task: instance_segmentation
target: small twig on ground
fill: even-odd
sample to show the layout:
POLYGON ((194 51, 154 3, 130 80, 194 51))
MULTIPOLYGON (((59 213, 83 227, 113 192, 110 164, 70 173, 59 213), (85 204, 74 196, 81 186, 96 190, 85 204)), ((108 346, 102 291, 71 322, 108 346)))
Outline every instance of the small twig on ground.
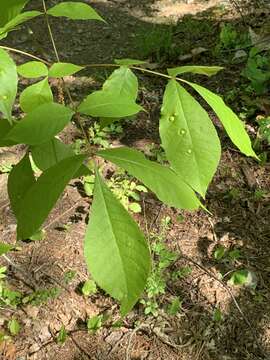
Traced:
POLYGON ((128 342, 128 344, 126 350, 126 355, 125 359, 128 360, 130 360, 131 345, 133 337, 135 336, 137 332, 145 326, 144 324, 140 324, 140 325, 133 329, 133 330, 130 335, 128 342))
POLYGON ((75 346, 79 349, 79 351, 85 355, 90 359, 93 359, 91 355, 80 345, 74 337, 72 333, 70 333, 70 337, 75 346))

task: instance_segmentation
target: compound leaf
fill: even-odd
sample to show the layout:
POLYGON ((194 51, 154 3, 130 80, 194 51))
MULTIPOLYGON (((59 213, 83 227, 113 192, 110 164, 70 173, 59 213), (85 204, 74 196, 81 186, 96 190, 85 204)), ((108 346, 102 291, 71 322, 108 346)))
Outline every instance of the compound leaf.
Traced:
POLYGON ((97 171, 94 192, 94 197, 90 220, 87 228, 85 240, 85 257, 88 268, 97 284, 109 294, 121 302, 121 312, 123 316, 133 307, 139 298, 146 284, 150 269, 150 257, 148 245, 141 230, 122 205, 115 197, 110 190, 105 184, 97 171))
POLYGON ((197 209, 200 205, 200 203, 192 189, 173 171, 168 167, 164 166, 152 161, 146 159, 142 153, 136 150, 127 148, 117 148, 115 149, 111 149, 98 152, 98 155, 124 169, 142 182, 154 192, 160 200, 170 206, 187 209, 197 209))
POLYGON ((168 159, 172 167, 181 177, 186 183, 203 196, 205 195, 207 188, 215 172, 219 162, 221 150, 218 136, 214 127, 207 113, 195 99, 181 86, 174 80, 170 80, 165 91, 161 113, 160 126, 160 133, 162 141, 162 145, 165 150, 168 159))

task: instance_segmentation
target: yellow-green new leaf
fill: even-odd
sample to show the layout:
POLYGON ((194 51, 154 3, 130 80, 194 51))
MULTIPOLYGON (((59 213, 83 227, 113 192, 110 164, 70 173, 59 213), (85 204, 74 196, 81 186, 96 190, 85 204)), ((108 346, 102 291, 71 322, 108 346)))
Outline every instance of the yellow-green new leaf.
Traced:
POLYGON ((200 205, 200 203, 194 192, 174 171, 167 167, 146 159, 142 152, 128 148, 117 148, 115 149, 111 149, 98 152, 98 155, 124 169, 139 180, 155 193, 160 200, 166 204, 173 207, 192 210, 197 209, 200 205))
POLYGON ((73 20, 97 20, 105 22, 102 18, 90 5, 80 2, 61 2, 48 10, 48 14, 52 16, 59 17, 66 17, 73 20))
POLYGON ((7 52, 0 48, 0 111, 11 123, 11 114, 13 105, 16 97, 17 91, 18 78, 17 73, 17 69, 15 64, 7 52))
POLYGON ((37 78, 48 75, 48 70, 47 66, 43 63, 39 61, 32 61, 28 62, 18 66, 17 69, 19 75, 26 78, 37 78))
POLYGON ((20 209, 17 210, 17 239, 27 239, 37 232, 40 228, 68 183, 73 177, 80 167, 85 159, 85 155, 79 155, 64 159, 44 172, 25 194, 21 201, 20 209))
POLYGON ((209 90, 199 85, 189 82, 185 82, 194 88, 210 106, 215 112, 219 118, 223 125, 227 133, 234 145, 238 147, 241 152, 247 156, 251 156, 257 159, 258 158, 252 147, 251 141, 245 129, 244 124, 238 117, 224 102, 222 98, 209 90))
POLYGON ((182 67, 170 68, 172 69, 167 69, 169 75, 174 77, 184 73, 191 73, 209 76, 209 77, 215 75, 220 71, 223 70, 223 67, 215 66, 180 66, 182 67))
POLYGON ((216 170, 220 159, 221 150, 220 143, 216 130, 207 113, 195 99, 181 86, 174 80, 170 80, 166 88, 161 111, 160 128, 160 134, 163 148, 172 167, 181 177, 186 183, 203 196, 205 195, 207 188, 216 170))
POLYGON ((49 70, 49 77, 60 78, 72 75, 80 71, 85 68, 83 66, 79 66, 71 63, 67 63, 60 62, 53 64, 49 70))
POLYGON ((50 87, 47 78, 46 78, 41 81, 32 85, 28 86, 21 94, 20 97, 20 105, 22 109, 25 113, 27 113, 33 110, 43 104, 53 102, 53 95, 50 87))
POLYGON ((150 269, 150 256, 147 242, 143 234, 136 223, 131 217, 123 206, 115 197, 110 190, 105 184, 97 171, 94 192, 94 198, 90 218, 85 237, 85 247, 84 251, 87 265, 89 270, 97 284, 111 296, 120 301, 122 316, 129 312, 138 300, 145 287, 150 269))

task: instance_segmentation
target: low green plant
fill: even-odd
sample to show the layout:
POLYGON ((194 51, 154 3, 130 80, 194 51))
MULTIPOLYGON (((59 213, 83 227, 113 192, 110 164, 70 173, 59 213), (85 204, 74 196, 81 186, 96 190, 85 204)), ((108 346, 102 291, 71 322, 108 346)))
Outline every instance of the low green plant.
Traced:
POLYGON ((237 31, 235 27, 231 24, 224 23, 221 28, 221 30, 219 36, 219 41, 216 47, 216 50, 218 53, 223 50, 234 49, 236 49, 248 46, 251 43, 250 38, 248 32, 241 32, 237 31))
MULTIPOLYGON (((72 20, 93 20, 105 23, 102 18, 90 5, 80 2, 61 2, 47 9, 45 0, 41 0, 43 11, 23 11, 28 0, 19 3, 6 1, 0 3, 0 40, 7 37, 10 31, 15 31, 20 24, 35 17, 45 17, 56 59, 55 63, 23 51, 31 60, 17 66, 7 51, 22 53, 20 50, 0 45, 0 146, 4 147, 25 144, 25 155, 9 174, 8 191, 12 210, 17 220, 17 240, 27 240, 41 229, 43 224, 68 184, 73 179, 88 175, 95 175, 92 206, 84 242, 84 252, 87 266, 95 282, 107 293, 120 302, 122 316, 129 312, 139 299, 148 281, 151 268, 149 245, 142 231, 132 217, 106 184, 109 179, 104 179, 97 158, 110 162, 126 171, 156 195, 159 200, 171 207, 192 210, 205 207, 202 203, 220 160, 221 146, 215 127, 207 113, 186 88, 194 89, 216 113, 233 143, 243 154, 258 159, 251 145, 250 139, 242 122, 232 110, 228 108, 220 97, 207 89, 184 78, 186 73, 212 76, 223 69, 217 66, 184 66, 168 69, 166 74, 143 68, 142 60, 118 59, 110 67, 113 71, 100 90, 91 92, 79 105, 73 101, 66 105, 57 103, 51 90, 49 79, 57 79, 70 98, 68 87, 64 85, 66 76, 74 75, 87 67, 95 68, 96 64, 88 65, 61 62, 50 23, 50 17, 63 17, 72 20), (135 71, 139 71, 163 78, 167 82, 162 102, 159 132, 167 163, 163 164, 149 160, 140 151, 125 147, 99 149, 85 128, 82 116, 112 124, 135 115, 144 110, 137 102, 139 86, 135 71), (75 148, 62 142, 57 136, 72 120, 81 131, 84 144, 75 148), (21 77, 36 80, 17 97, 18 82, 21 77), (22 112, 12 113, 17 98, 22 112), (33 171, 33 162, 39 171, 33 171)), ((164 266, 172 261, 171 255, 163 249, 157 247, 154 251, 164 266)), ((44 293, 36 296, 42 301, 52 295, 44 293)), ((29 302, 36 297, 30 295, 29 302)), ((159 57, 162 51, 156 50, 159 57)), ((163 271, 158 267, 154 271, 163 271)), ((104 67, 108 64, 97 64, 104 67)))
POLYGON ((242 76, 250 80, 250 84, 253 90, 256 94, 261 95, 267 93, 269 89, 270 85, 270 53, 264 52, 263 54, 260 49, 253 47, 250 51, 247 63, 245 68, 242 72, 242 76))
POLYGON ((103 315, 97 315, 92 317, 87 320, 87 328, 90 333, 96 333, 102 327, 103 323, 103 315))
POLYGON ((81 291, 84 296, 89 296, 95 294, 97 292, 97 288, 95 282, 93 280, 89 279, 85 281, 81 289, 81 291))
POLYGON ((8 329, 11 335, 14 336, 18 335, 21 330, 21 326, 17 319, 16 318, 12 318, 8 323, 8 329))
POLYGON ((62 325, 58 334, 56 340, 58 344, 62 345, 66 342, 68 335, 65 327, 62 323, 62 325))

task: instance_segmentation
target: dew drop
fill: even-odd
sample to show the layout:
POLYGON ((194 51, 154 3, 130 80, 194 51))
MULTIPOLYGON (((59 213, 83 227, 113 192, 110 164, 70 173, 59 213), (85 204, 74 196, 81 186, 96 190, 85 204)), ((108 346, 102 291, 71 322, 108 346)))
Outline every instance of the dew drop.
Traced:
POLYGON ((188 149, 187 152, 189 155, 193 152, 192 151, 191 149, 188 149))
POLYGON ((170 116, 169 119, 169 121, 174 122, 175 120, 175 116, 170 116))
POLYGON ((184 129, 182 129, 178 131, 178 134, 181 135, 185 135, 186 134, 186 130, 184 129))
POLYGON ((2 98, 3 100, 7 100, 9 98, 5 95, 3 95, 2 98))

